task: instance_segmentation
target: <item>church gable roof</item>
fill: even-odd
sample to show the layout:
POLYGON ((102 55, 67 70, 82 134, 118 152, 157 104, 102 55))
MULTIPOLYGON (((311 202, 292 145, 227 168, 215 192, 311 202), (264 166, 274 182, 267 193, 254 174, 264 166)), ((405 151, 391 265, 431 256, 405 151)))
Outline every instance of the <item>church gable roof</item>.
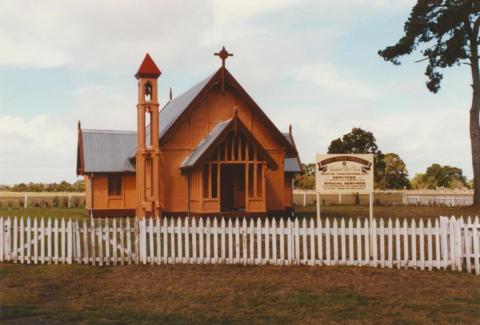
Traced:
POLYGON ((298 155, 295 148, 283 135, 269 118, 226 68, 222 67, 213 74, 209 76, 181 95, 167 103, 161 111, 159 115, 160 123, 160 140, 170 135, 177 121, 180 121, 182 116, 186 115, 207 92, 211 85, 221 82, 222 74, 225 82, 237 91, 247 102, 263 121, 272 131, 279 141, 285 146, 287 156, 294 156, 298 155))

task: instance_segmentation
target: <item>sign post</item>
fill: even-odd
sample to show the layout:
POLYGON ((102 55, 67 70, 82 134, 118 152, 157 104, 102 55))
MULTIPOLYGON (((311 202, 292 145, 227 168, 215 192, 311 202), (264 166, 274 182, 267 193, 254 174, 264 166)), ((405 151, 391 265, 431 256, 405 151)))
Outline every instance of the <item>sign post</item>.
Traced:
POLYGON ((356 193, 369 195, 369 224, 371 225, 373 221, 373 196, 374 170, 373 166, 374 158, 374 154, 317 154, 316 159, 316 183, 317 205, 317 219, 320 220, 320 192, 323 194, 354 194, 356 193))

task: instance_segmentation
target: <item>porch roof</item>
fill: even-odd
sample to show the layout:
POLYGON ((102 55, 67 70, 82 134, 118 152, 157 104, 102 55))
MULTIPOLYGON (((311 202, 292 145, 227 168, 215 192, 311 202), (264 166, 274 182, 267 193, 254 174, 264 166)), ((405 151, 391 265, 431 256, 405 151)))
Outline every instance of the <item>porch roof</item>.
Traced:
POLYGON ((194 168, 196 168, 208 158, 218 144, 219 144, 225 139, 229 132, 235 128, 238 131, 244 134, 247 139, 259 154, 261 159, 266 161, 269 168, 275 170, 279 167, 275 161, 254 137, 238 117, 234 117, 234 118, 223 121, 217 124, 200 142, 190 155, 185 158, 180 167, 183 170, 194 168))

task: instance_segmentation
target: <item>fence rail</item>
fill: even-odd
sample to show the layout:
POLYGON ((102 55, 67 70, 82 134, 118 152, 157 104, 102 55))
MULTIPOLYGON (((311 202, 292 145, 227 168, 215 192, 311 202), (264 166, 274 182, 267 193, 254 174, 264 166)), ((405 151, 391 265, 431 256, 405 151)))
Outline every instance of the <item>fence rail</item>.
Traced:
POLYGON ((78 220, 72 219, 49 219, 0 217, 0 262, 26 263, 31 264, 57 263, 102 265, 145 264, 173 264, 178 263, 201 264, 224 264, 323 265, 346 265, 397 268, 442 269, 480 273, 480 223, 478 217, 465 219, 440 217, 432 221, 378 219, 369 224, 368 220, 342 218, 330 220, 298 219, 218 219, 214 218, 196 219, 181 218, 145 219, 138 221, 131 219, 78 220))

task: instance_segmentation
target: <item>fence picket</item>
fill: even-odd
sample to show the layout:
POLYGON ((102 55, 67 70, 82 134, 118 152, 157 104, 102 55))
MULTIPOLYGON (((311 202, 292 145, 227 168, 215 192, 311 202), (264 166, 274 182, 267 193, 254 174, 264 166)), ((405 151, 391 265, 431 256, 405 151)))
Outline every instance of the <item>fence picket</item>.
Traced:
POLYGON ((364 227, 364 231, 365 253, 365 265, 369 265, 370 263, 370 234, 369 229, 370 231, 369 222, 366 218, 365 220, 364 227))
POLYGON ((73 222, 70 218, 67 223, 67 246, 68 250, 67 251, 67 262, 68 264, 72 264, 73 260, 73 256, 74 252, 73 248, 74 244, 73 222))
POLYGON ((403 230, 404 238, 403 236, 404 250, 404 267, 408 267, 409 259, 409 253, 408 249, 409 245, 408 226, 407 221, 408 220, 404 219, 403 224, 403 230))
POLYGON ((401 239, 400 222, 398 218, 396 218, 395 223, 395 230, 396 250, 396 257, 397 269, 400 269, 401 265, 401 260, 402 262, 401 255, 401 246, 400 241, 401 239))
POLYGON ((356 222, 357 248, 357 265, 361 266, 363 265, 362 260, 362 239, 361 226, 361 222, 359 218, 358 217, 356 222))
POLYGON ((197 230, 198 236, 198 249, 199 247, 198 253, 199 263, 202 264, 204 263, 204 245, 203 230, 204 232, 203 225, 203 218, 200 218, 197 230))
POLYGON ((432 226, 431 221, 429 218, 427 221, 427 247, 428 253, 427 251, 428 259, 428 269, 431 271, 433 267, 433 260, 432 255, 433 257, 432 250, 433 252, 432 241, 432 226))
POLYGON ((21 217, 20 218, 20 243, 19 247, 20 253, 20 262, 23 264, 25 262, 24 255, 24 250, 25 252, 24 245, 24 220, 23 216, 21 217))
POLYGON ((8 217, 4 223, 4 228, 0 229, 0 231, 4 233, 4 258, 7 262, 11 260, 11 228, 12 223, 11 221, 11 217, 8 217))
MULTIPOLYGON (((167 218, 164 218, 163 221, 163 262, 164 264, 168 264, 169 263, 168 252, 168 222, 167 218)), ((194 231, 194 246, 196 246, 196 234, 194 231)), ((194 230, 196 230, 195 223, 195 218, 193 221, 194 230)), ((196 256, 196 250, 195 252, 195 258, 196 256)))
POLYGON ((186 217, 184 221, 185 227, 185 253, 186 263, 191 263, 190 244, 190 221, 189 217, 186 217))
POLYGON ((15 216, 13 222, 13 248, 12 252, 13 256, 13 262, 16 263, 17 263, 18 259, 18 220, 17 216, 15 216))
MULTIPOLYGON (((383 218, 379 221, 379 239, 380 253, 380 265, 383 269, 384 268, 386 263, 385 264, 386 259, 385 252, 385 226, 383 218)), ((390 248, 391 240, 391 233, 389 238, 388 235, 387 238, 387 247, 388 245, 387 252, 388 262, 387 266, 391 269, 391 253, 389 249, 390 248)), ((388 224, 387 235, 389 230, 391 231, 391 219, 389 219, 388 224)))
POLYGON ((36 216, 34 219, 33 217, 33 263, 36 264, 38 263, 38 224, 36 216))
POLYGON ((285 264, 285 234, 284 219, 282 218, 280 218, 279 223, 279 242, 280 244, 279 248, 280 252, 280 263, 281 265, 285 264))
POLYGON ((183 263, 183 251, 182 242, 183 244, 182 227, 181 218, 178 218, 177 221, 177 226, 176 230, 177 234, 177 260, 179 263, 183 263))
POLYGON ((206 221, 205 225, 206 235, 206 263, 211 263, 211 231, 210 218, 207 218, 206 221))
POLYGON ((237 217, 235 220, 235 226, 234 230, 235 236, 235 261, 237 264, 240 263, 240 232, 239 221, 237 217))
POLYGON ((154 263, 154 233, 153 222, 153 218, 149 218, 148 226, 146 234, 146 237, 148 233, 148 235, 149 253, 148 251, 149 261, 152 266, 154 263))
POLYGON ((373 219, 371 224, 370 231, 371 240, 372 246, 371 251, 372 249, 372 260, 371 265, 375 267, 377 266, 377 234, 376 219, 373 219))
POLYGON ((354 265, 354 233, 353 222, 352 218, 349 218, 348 224, 349 244, 349 265, 354 265))
MULTIPOLYGON (((54 219, 54 239, 53 243, 54 247, 54 263, 58 265, 60 257, 59 249, 60 251, 59 232, 59 226, 58 219, 54 219)), ((22 236, 24 232, 23 229, 23 217, 21 220, 22 222, 21 234, 22 236)), ((23 238, 21 239, 22 253, 22 260, 23 258, 23 238)))
POLYGON ((226 226, 224 217, 222 217, 221 222, 220 229, 221 227, 221 239, 220 237, 221 243, 221 263, 225 264, 226 262, 226 226))
MULTIPOLYGON (((26 227, 27 235, 27 248, 26 259, 28 264, 32 263, 31 262, 31 224, 30 217, 27 217, 27 223, 26 227)), ((6 248, 6 245, 5 246, 6 248)), ((6 249, 5 250, 6 252, 6 249)))
POLYGON ((0 217, 0 262, 3 262, 4 260, 4 251, 5 231, 6 227, 5 226, 3 217, 0 217))
MULTIPOLYGON (((265 239, 265 258, 264 260, 265 262, 261 264, 270 263, 270 226, 268 217, 265 221, 265 231, 264 235, 265 239)), ((306 241, 306 235, 304 238, 305 238, 306 241)))
POLYGON ((425 266, 425 262, 424 264, 425 259, 425 255, 424 238, 425 233, 424 232, 424 226, 423 219, 420 219, 419 224, 419 233, 420 257, 420 269, 423 270, 424 270, 425 266))
POLYGON ((92 219, 91 218, 90 225, 90 234, 91 260, 92 265, 95 265, 96 263, 96 256, 97 258, 96 249, 96 240, 95 235, 96 237, 95 221, 92 219))
POLYGON ((311 218, 310 221, 309 229, 310 231, 310 258, 309 265, 315 265, 315 226, 313 218, 311 218))
POLYGON ((244 265, 246 265, 249 259, 248 260, 247 247, 247 240, 248 236, 247 229, 247 222, 245 216, 242 221, 242 260, 244 265))
MULTIPOLYGON (((42 216, 40 223, 40 261, 43 265, 45 262, 45 224, 44 219, 42 216)), ((16 245, 14 245, 14 250, 16 250, 16 245)))
POLYGON ((473 247, 473 252, 475 273, 480 276, 480 242, 480 238, 477 230, 480 226, 480 222, 479 221, 478 216, 477 216, 474 221, 474 226, 472 227, 473 247))
POLYGON ((437 269, 441 270, 441 260, 440 241, 440 230, 439 221, 440 220, 436 219, 434 224, 435 230, 435 255, 436 265, 437 269))
POLYGON ((306 222, 305 218, 303 218, 302 223, 302 228, 298 230, 300 231, 299 232, 302 237, 302 255, 301 260, 299 256, 299 262, 302 264, 306 264, 307 262, 307 250, 306 229, 306 222))
POLYGON ((330 222, 328 218, 327 218, 325 222, 325 246, 326 254, 325 261, 326 265, 331 265, 331 258, 330 239, 330 222))
POLYGON ((114 217, 112 220, 112 249, 113 265, 117 265, 118 259, 118 255, 117 236, 117 221, 114 217))
POLYGON ((342 218, 340 223, 340 227, 341 245, 341 264, 344 265, 346 264, 346 236, 345 223, 344 218, 342 218))
POLYGON ((292 245, 293 247, 292 240, 292 223, 290 219, 291 218, 287 218, 287 227, 286 231, 287 235, 287 259, 286 264, 289 265, 291 264, 292 260, 292 245))
MULTIPOLYGON (((213 256, 213 263, 216 264, 218 263, 218 222, 216 216, 213 221, 213 245, 214 249, 213 256)), ((246 221, 244 217, 245 229, 246 227, 246 221)), ((245 236, 247 234, 244 234, 244 238, 245 236)), ((246 228, 245 231, 246 233, 246 228)))
POLYGON ((333 250, 334 252, 333 257, 334 255, 333 261, 333 265, 337 265, 339 260, 338 251, 338 227, 337 218, 334 218, 333 223, 333 250))
POLYGON ((320 266, 323 262, 323 234, 322 219, 318 220, 317 231, 317 252, 320 266))
POLYGON ((262 260, 262 229, 261 220, 259 219, 258 218, 256 222, 257 224, 256 230, 257 244, 257 253, 256 257, 255 264, 261 264, 262 260))
MULTIPOLYGON (((110 225, 109 220, 107 217, 105 220, 104 232, 105 230, 105 252, 106 266, 110 265, 110 256, 111 258, 110 249, 110 225)), ((141 237, 141 238, 145 238, 145 234, 144 229, 146 228, 139 228, 142 229, 142 230, 143 235, 141 237)), ((146 254, 142 254, 142 255, 145 259, 143 260, 145 265, 146 261, 146 254)), ((145 217, 141 222, 145 223, 145 217)))
POLYGON ((298 218, 295 218, 294 225, 294 239, 295 251, 294 249, 295 254, 294 258, 296 266, 300 264, 300 230, 298 218))
POLYGON ((81 241, 80 230, 79 221, 77 220, 75 220, 73 224, 74 230, 74 238, 73 243, 75 247, 73 251, 75 255, 75 261, 79 264, 81 264, 82 259, 81 252, 81 241))
POLYGON ((97 233, 98 243, 98 253, 99 265, 102 266, 104 261, 103 260, 103 236, 102 223, 100 220, 98 223, 97 233))
MULTIPOLYGON (((174 220, 172 217, 170 224, 169 230, 170 236, 170 241, 171 259, 171 263, 174 264, 176 263, 175 241, 175 225, 174 220)), ((201 239, 201 249, 203 249, 203 225, 202 218, 200 221, 202 234, 201 239)), ((204 263, 203 257, 203 253, 202 256, 202 263, 204 263)))
POLYGON ((233 257, 234 259, 233 250, 233 229, 232 220, 230 217, 228 220, 228 262, 230 264, 234 263, 233 262, 233 257))
POLYGON ((253 265, 254 263, 255 265, 255 249, 254 251, 255 243, 255 223, 253 219, 250 219, 249 226, 248 224, 248 229, 249 247, 248 251, 249 249, 248 263, 253 265))
MULTIPOLYGON (((277 259, 277 227, 276 220, 277 219, 273 218, 272 223, 272 262, 275 266, 278 262, 277 259)), ((310 220, 313 221, 313 219, 310 220)))
POLYGON ((467 220, 467 227, 465 228, 464 235, 465 254, 466 262, 466 268, 469 273, 471 273, 472 268, 471 267, 471 255, 470 257, 471 251, 471 242, 470 229, 469 229, 472 225, 470 216, 467 220))
POLYGON ((391 268, 393 267, 393 235, 392 220, 393 219, 389 218, 388 223, 388 231, 387 229, 388 235, 388 267, 391 268))
MULTIPOLYGON (((120 264, 123 265, 124 265, 125 261, 125 236, 124 219, 120 219, 119 222, 119 228, 120 234, 119 238, 120 244, 120 264)), ((157 220, 158 222, 158 217, 157 220)))

